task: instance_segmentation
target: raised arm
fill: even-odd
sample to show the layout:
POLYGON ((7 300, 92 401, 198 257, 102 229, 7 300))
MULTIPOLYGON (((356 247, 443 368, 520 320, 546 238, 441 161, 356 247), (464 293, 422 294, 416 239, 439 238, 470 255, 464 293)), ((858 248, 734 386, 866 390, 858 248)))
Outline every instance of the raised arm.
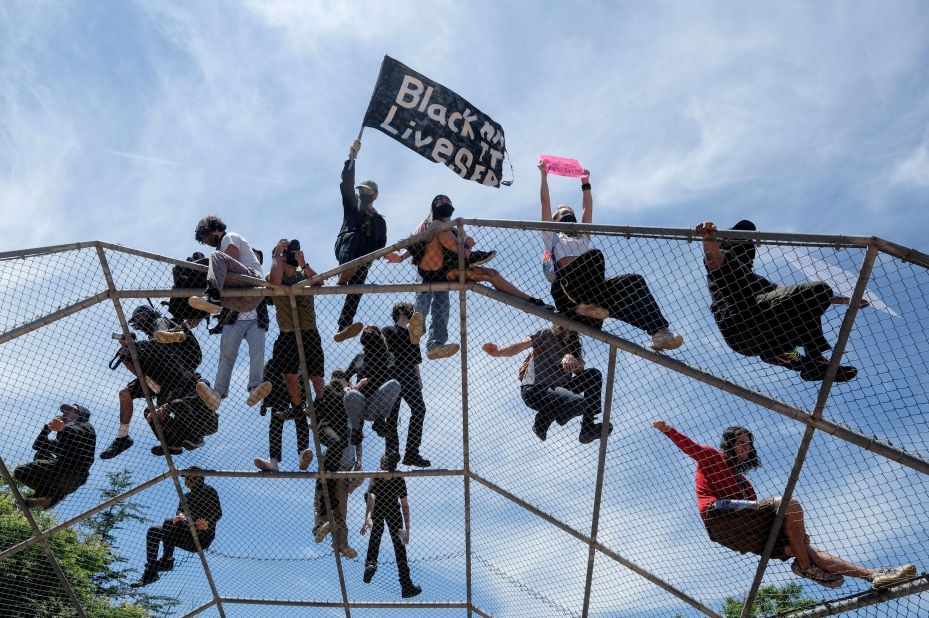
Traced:
POLYGON ((675 429, 662 420, 653 421, 653 426, 671 439, 680 450, 698 462, 702 461, 708 457, 714 455, 717 451, 711 447, 698 444, 688 437, 675 429))
POLYGON ((359 206, 355 193, 355 161, 361 145, 359 140, 355 140, 351 147, 341 175, 340 191, 342 197, 344 214, 348 215, 351 212, 358 210, 359 206))
POLYGON ((584 169, 581 179, 582 187, 582 223, 587 224, 592 223, 592 211, 593 205, 592 194, 590 186, 590 170, 584 169))
POLYGON ((493 357, 511 357, 532 347, 532 337, 527 337, 519 342, 513 343, 500 347, 493 343, 486 343, 481 347, 487 354, 493 357))
POLYGON ((716 225, 712 222, 702 222, 695 227, 695 233, 702 237, 706 266, 710 271, 714 271, 720 268, 725 262, 725 256, 721 250, 719 241, 712 237, 717 230, 716 225))
POLYGON ((547 177, 547 170, 544 161, 540 161, 538 165, 541 174, 540 189, 541 215, 541 220, 544 222, 552 222, 552 217, 550 195, 547 177))
POLYGON ((281 285, 283 278, 283 273, 284 253, 287 249, 289 240, 285 239, 281 239, 272 251, 272 264, 270 272, 266 279, 273 285, 281 285))

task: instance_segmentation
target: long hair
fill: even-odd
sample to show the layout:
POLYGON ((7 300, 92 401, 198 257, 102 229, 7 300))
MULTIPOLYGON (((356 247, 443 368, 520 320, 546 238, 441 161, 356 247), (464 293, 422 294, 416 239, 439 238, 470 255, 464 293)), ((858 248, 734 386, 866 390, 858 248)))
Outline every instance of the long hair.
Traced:
POLYGON ((739 426, 730 426, 725 429, 723 433, 720 448, 723 453, 724 459, 727 465, 738 473, 743 473, 756 468, 760 467, 760 460, 756 451, 752 433, 746 428, 739 426), (745 461, 739 462, 735 450, 735 444, 737 439, 743 435, 748 435, 750 443, 750 449, 748 457, 745 461))
POLYGON ((576 358, 581 359, 582 349, 580 338, 577 332, 559 325, 553 324, 552 331, 556 339, 570 351, 576 358))
POLYGON ((362 348, 367 355, 374 356, 379 356, 386 357, 388 353, 388 347, 382 332, 377 326, 371 325, 365 325, 360 336, 360 341, 362 348))

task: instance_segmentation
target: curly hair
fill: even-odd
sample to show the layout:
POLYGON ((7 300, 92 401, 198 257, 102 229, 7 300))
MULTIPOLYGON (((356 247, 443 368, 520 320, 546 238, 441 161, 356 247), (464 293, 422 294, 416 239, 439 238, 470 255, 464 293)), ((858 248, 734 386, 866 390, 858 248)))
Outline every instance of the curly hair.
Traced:
POLYGON ((414 306, 410 303, 404 302, 395 303, 392 309, 391 316, 392 319, 395 323, 401 315, 408 319, 411 318, 415 311, 414 306))
POLYGON ((214 215, 210 215, 198 221, 195 231, 195 240, 199 242, 204 242, 207 236, 217 231, 225 232, 226 226, 220 217, 214 215))

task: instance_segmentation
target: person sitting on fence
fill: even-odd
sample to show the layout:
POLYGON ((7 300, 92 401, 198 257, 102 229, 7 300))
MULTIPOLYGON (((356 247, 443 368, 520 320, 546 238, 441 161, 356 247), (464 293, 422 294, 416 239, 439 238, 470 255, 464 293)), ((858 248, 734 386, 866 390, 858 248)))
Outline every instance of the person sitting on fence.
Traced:
POLYGON ((34 490, 32 496, 24 498, 27 506, 44 509, 51 508, 86 483, 93 462, 96 445, 95 431, 90 421, 90 410, 76 403, 60 405, 61 414, 43 426, 33 445, 35 452, 34 461, 15 467, 13 475, 17 481, 34 490), (49 439, 50 432, 56 432, 56 438, 49 439))
POLYGON ((263 302, 264 296, 240 296, 222 295, 225 287, 243 287, 244 284, 226 283, 227 274, 247 275, 259 279, 263 278, 261 264, 257 255, 246 239, 237 233, 227 232, 225 223, 217 216, 211 215, 199 220, 195 230, 195 239, 215 249, 210 256, 206 294, 202 297, 191 297, 189 301, 192 307, 211 314, 219 314, 224 307, 236 313, 235 320, 223 325, 220 346, 220 354, 214 388, 205 382, 197 383, 197 393, 212 410, 218 409, 222 400, 228 395, 232 371, 243 339, 248 343, 250 364, 247 405, 256 405, 270 392, 271 386, 263 377, 267 314, 259 315, 258 308, 263 302))
MULTIPOLYGON (((156 407, 154 413, 148 412, 144 415, 156 437, 155 417, 161 427, 169 452, 173 455, 180 455, 184 449, 194 450, 203 446, 205 436, 218 432, 218 415, 201 401, 193 389, 189 388, 178 397, 156 407)), ((160 443, 151 448, 151 453, 156 456, 164 456, 164 448, 160 443)))
MULTIPOLYGON (((411 248, 413 260, 424 283, 459 281, 458 259, 459 245, 463 246, 465 261, 465 280, 470 281, 489 282, 495 288, 514 297, 541 307, 549 307, 544 301, 524 293, 502 276, 497 270, 481 266, 496 256, 496 251, 473 251, 474 239, 467 237, 460 242, 456 235, 450 229, 437 234, 421 248, 411 248)), ((451 199, 444 195, 438 195, 433 199, 431 207, 433 222, 449 222, 454 210, 451 199)))
MULTIPOLYGON (((365 496, 367 506, 364 524, 359 533, 363 535, 371 531, 367 552, 363 577, 364 583, 370 583, 376 573, 381 539, 386 524, 393 546, 403 598, 415 597, 421 593, 422 589, 412 581, 407 558, 406 546, 410 539, 410 513, 406 483, 402 476, 385 476, 372 478, 365 496)), ((387 452, 381 457, 380 469, 389 472, 396 471, 399 455, 394 452, 387 452)))
MULTIPOLYGON (((651 347, 656 351, 675 350, 683 344, 683 337, 669 330, 669 325, 643 276, 638 274, 627 274, 606 278, 605 258, 600 250, 591 248, 590 234, 567 232, 552 232, 544 231, 542 237, 546 259, 550 259, 551 292, 557 311, 575 320, 599 329, 607 318, 618 319, 646 332, 651 338, 651 347)), ((541 207, 542 222, 578 223, 572 207, 561 205, 552 214, 546 164, 540 161, 541 183, 540 193, 541 207)), ((582 179, 582 223, 591 224, 593 205, 589 171, 585 170, 582 179)))
POLYGON ((387 436, 387 419, 401 393, 401 385, 395 378, 395 357, 389 350, 385 339, 379 328, 373 325, 365 325, 359 338, 363 351, 354 357, 345 374, 348 379, 357 376, 357 382, 347 390, 344 396, 345 406, 353 432, 353 443, 361 440, 364 421, 373 421, 374 432, 381 436, 387 436))
MULTIPOLYGON (((327 448, 320 462, 320 470, 330 472, 361 470, 362 450, 360 434, 356 443, 350 444, 351 429, 344 403, 344 397, 348 384, 345 371, 340 369, 332 372, 330 382, 314 405, 317 423, 317 432, 321 444, 327 448)), ((328 479, 326 483, 330 502, 336 514, 333 519, 326 508, 322 479, 317 479, 314 500, 315 522, 313 532, 316 542, 320 544, 331 531, 336 549, 349 558, 356 558, 357 552, 349 546, 346 521, 348 495, 361 483, 360 479, 328 479)))
MULTIPOLYGON (((729 427, 723 432, 720 449, 698 444, 662 420, 656 420, 652 425, 672 440, 677 447, 697 462, 696 481, 697 505, 710 539, 730 549, 743 553, 762 555, 781 503, 781 496, 759 500, 745 473, 761 465, 750 430, 737 426, 729 427)), ((798 576, 812 580, 828 588, 839 588, 844 582, 844 575, 869 581, 875 588, 887 587, 913 577, 916 573, 914 565, 907 564, 900 567, 875 569, 857 565, 813 547, 805 530, 803 509, 797 499, 791 498, 770 557, 784 561, 793 557, 792 571, 798 576)))
MULTIPOLYGON (((341 175, 340 189, 343 207, 343 221, 335 245, 335 255, 340 265, 382 248, 386 245, 387 232, 385 218, 372 206, 378 195, 378 185, 372 180, 365 180, 355 187, 355 168, 356 158, 361 146, 360 140, 356 140, 351 147, 341 175)), ((338 321, 338 330, 333 339, 338 342, 353 338, 361 332, 363 325, 354 321, 362 294, 347 294, 338 321)), ((354 269, 340 273, 338 281, 339 285, 356 285, 365 283, 369 270, 370 264, 365 264, 354 269)))
MULTIPOLYGON (((174 323, 160 315, 158 311, 148 305, 140 305, 134 310, 128 323, 131 327, 144 333, 149 340, 134 342, 144 374, 133 379, 119 392, 120 424, 116 437, 109 446, 100 453, 100 458, 104 460, 116 457, 135 444, 129 433, 129 426, 133 413, 133 401, 145 398, 141 380, 145 380, 149 390, 159 404, 168 402, 182 392, 192 376, 196 375, 193 370, 200 362, 200 348, 191 332, 177 330, 174 323)), ((114 368, 120 364, 124 365, 131 373, 136 374, 135 365, 129 353, 128 342, 122 334, 116 333, 121 345, 120 351, 110 368, 114 368)))
POLYGON ((422 380, 420 372, 422 357, 419 345, 413 343, 409 328, 411 320, 415 315, 414 307, 409 303, 398 303, 393 306, 391 317, 394 324, 383 329, 383 333, 389 350, 394 358, 395 375, 401 386, 401 396, 393 406, 388 422, 386 441, 386 450, 399 452, 399 436, 398 432, 400 403, 401 398, 406 402, 410 410, 408 429, 403 465, 429 468, 431 462, 421 456, 420 451, 426 408, 422 391, 422 380))
MULTIPOLYGON (((146 538, 146 563, 140 579, 131 583, 131 587, 138 588, 146 586, 158 580, 161 572, 171 571, 174 567, 174 559, 173 555, 175 547, 190 552, 197 552, 194 536, 179 502, 175 516, 164 521, 162 525, 149 528, 146 538), (158 559, 159 545, 163 545, 162 557, 158 559)), ((184 495, 190 515, 194 525, 201 549, 205 551, 215 539, 217 522, 222 518, 222 510, 218 494, 212 486, 206 484, 203 477, 182 473, 185 485, 190 491, 184 495)), ((198 471, 203 470, 193 465, 189 470, 198 471)))
MULTIPOLYGON (((584 445, 600 438, 603 426, 594 420, 601 412, 602 375, 596 368, 585 368, 580 337, 577 333, 556 325, 549 328, 540 330, 521 341, 500 347, 493 343, 483 344, 483 350, 492 357, 510 357, 527 350, 532 350, 520 368, 521 396, 526 405, 537 412, 532 429, 540 440, 546 440, 548 430, 553 421, 562 426, 576 416, 581 416, 581 427, 578 440, 584 445)), ((611 423, 606 433, 611 433, 613 428, 611 423)))
MULTIPOLYGON (((799 372, 801 379, 809 381, 823 380, 830 360, 823 355, 831 348, 824 335, 821 320, 826 310, 833 304, 847 304, 850 299, 835 295, 825 282, 811 282, 787 286, 775 284, 754 272, 755 247, 752 241, 718 241, 711 236, 718 228, 711 221, 696 225, 695 232, 702 237, 709 290, 712 300, 711 311, 725 341, 733 351, 748 356, 758 356, 765 362, 799 372), (796 350, 799 346, 805 350, 803 356, 796 350)), ((839 366, 834 379, 837 383, 854 379, 858 369, 850 366, 839 366)), ((731 230, 755 231, 756 227, 751 221, 741 220, 731 230)), ((861 307, 867 306, 868 302, 862 300, 861 307)))
POLYGON ((272 385, 271 393, 262 401, 261 415, 265 414, 267 410, 271 411, 270 423, 268 432, 269 450, 269 459, 255 458, 254 463, 259 470, 270 472, 277 472, 282 458, 283 427, 286 420, 294 420, 297 452, 300 470, 307 470, 312 461, 313 453, 309 443, 309 422, 306 414, 303 380, 294 373, 294 379, 297 393, 290 392, 291 383, 286 380, 287 375, 278 354, 276 352, 266 365, 265 373, 272 385))

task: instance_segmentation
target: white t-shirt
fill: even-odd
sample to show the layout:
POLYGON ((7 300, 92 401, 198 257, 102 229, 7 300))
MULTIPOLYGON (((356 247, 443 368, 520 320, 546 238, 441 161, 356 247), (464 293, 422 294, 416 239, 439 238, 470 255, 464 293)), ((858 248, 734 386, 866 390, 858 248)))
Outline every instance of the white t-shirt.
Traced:
MULTIPOLYGON (((237 248, 239 255, 236 259, 244 266, 257 272, 259 277, 263 277, 262 267, 248 241, 243 237, 236 233, 227 232, 222 238, 219 250, 225 252, 231 244, 237 248)), ((241 320, 257 320, 257 311, 252 311, 240 313, 238 319, 241 320)))
POLYGON ((561 232, 555 233, 547 231, 542 231, 542 238, 545 251, 550 251, 552 255, 552 259, 556 263, 561 259, 565 257, 576 257, 585 253, 590 250, 590 236, 586 234, 570 235, 561 232))

